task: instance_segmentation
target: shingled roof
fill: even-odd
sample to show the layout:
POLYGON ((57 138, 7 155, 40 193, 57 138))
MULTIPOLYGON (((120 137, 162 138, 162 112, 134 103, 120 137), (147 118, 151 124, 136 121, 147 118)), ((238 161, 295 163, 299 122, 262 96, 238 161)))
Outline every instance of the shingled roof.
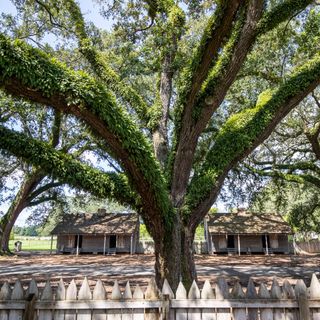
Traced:
POLYGON ((288 223, 284 221, 282 217, 278 214, 274 213, 251 213, 244 211, 239 211, 236 213, 222 213, 214 215, 209 217, 208 224, 208 229, 211 234, 293 234, 292 230, 288 223))
POLYGON ((85 213, 71 214, 65 215, 63 220, 52 230, 51 234, 130 234, 134 233, 137 229, 139 224, 139 219, 137 214, 133 213, 107 213, 103 210, 99 210, 99 213, 85 213))

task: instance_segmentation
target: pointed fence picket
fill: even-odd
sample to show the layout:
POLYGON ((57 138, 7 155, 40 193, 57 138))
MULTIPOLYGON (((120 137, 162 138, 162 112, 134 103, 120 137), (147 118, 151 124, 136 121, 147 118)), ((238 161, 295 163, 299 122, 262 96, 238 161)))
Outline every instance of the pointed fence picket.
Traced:
POLYGON ((0 320, 71 320, 151 320, 239 320, 320 320, 320 284, 317 277, 313 274, 309 289, 302 280, 298 280, 293 288, 288 281, 284 281, 282 288, 274 278, 270 290, 262 283, 259 287, 258 293, 253 280, 249 281, 247 288, 243 288, 239 282, 235 283, 231 289, 224 278, 218 279, 215 286, 211 286, 210 282, 206 281, 201 291, 195 281, 188 292, 180 282, 175 294, 166 280, 161 291, 157 287, 153 278, 151 279, 145 292, 137 285, 133 291, 129 281, 123 289, 119 285, 115 280, 111 295, 107 296, 103 283, 99 279, 91 291, 88 280, 84 279, 78 288, 73 279, 66 287, 62 279, 55 290, 49 280, 41 291, 33 278, 25 291, 18 279, 12 288, 6 281, 0 289, 0 320))

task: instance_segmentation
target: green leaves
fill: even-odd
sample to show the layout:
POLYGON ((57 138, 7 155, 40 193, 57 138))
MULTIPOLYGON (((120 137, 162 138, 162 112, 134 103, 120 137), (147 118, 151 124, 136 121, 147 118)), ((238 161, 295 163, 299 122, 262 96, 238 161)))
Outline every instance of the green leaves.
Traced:
POLYGON ((0 148, 5 150, 31 164, 35 166, 40 166, 44 172, 64 183, 68 184, 76 188, 80 188, 90 192, 95 196, 112 199, 116 199, 120 203, 134 207, 139 207, 139 197, 131 192, 128 180, 124 174, 118 174, 114 172, 104 173, 87 165, 75 160, 72 156, 56 150, 46 143, 29 138, 23 134, 15 132, 4 127, 0 126, 0 148))

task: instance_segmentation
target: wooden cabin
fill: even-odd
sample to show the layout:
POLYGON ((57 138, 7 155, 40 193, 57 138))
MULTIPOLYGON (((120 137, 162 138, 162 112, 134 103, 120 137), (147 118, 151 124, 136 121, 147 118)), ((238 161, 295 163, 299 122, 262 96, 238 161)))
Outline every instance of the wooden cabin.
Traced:
POLYGON ((100 253, 104 254, 127 253, 135 253, 138 245, 139 237, 139 218, 137 214, 133 213, 108 213, 103 209, 99 209, 97 213, 82 213, 65 215, 63 219, 51 232, 52 235, 57 235, 57 252, 64 253, 100 253))
POLYGON ((288 223, 284 221, 282 217, 278 214, 272 213, 250 213, 240 209, 237 213, 222 213, 210 216, 205 219, 205 232, 207 243, 209 253, 214 254, 267 254, 276 253, 287 254, 291 252, 291 247, 288 240, 288 236, 294 234, 288 223))

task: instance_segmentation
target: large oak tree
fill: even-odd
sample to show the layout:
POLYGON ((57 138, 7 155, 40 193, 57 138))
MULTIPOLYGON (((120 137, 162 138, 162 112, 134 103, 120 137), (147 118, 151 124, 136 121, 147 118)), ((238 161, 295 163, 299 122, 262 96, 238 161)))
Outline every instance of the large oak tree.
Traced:
MULTIPOLYGON (((0 127, 0 147, 47 172, 64 183, 90 192, 96 196, 115 199, 121 203, 132 207, 142 216, 155 243, 156 259, 155 269, 157 282, 161 283, 166 277, 175 289, 181 276, 187 287, 196 276, 193 254, 193 241, 195 230, 218 196, 222 185, 230 170, 268 137, 278 123, 313 90, 317 87, 320 81, 320 55, 316 53, 290 69, 285 81, 266 93, 261 95, 256 104, 233 113, 226 97, 255 43, 266 33, 291 19, 301 12, 308 14, 307 6, 313 4, 311 0, 264 1, 260 0, 234 0, 206 1, 207 11, 196 10, 203 1, 185 1, 189 8, 181 2, 172 0, 115 2, 114 8, 120 11, 126 4, 132 19, 124 20, 116 26, 120 31, 132 27, 132 20, 138 20, 142 15, 143 23, 133 31, 140 34, 139 39, 133 36, 126 39, 141 48, 148 48, 149 57, 153 57, 154 68, 149 68, 149 73, 153 72, 156 83, 152 95, 139 81, 139 74, 127 78, 112 60, 112 56, 101 51, 101 45, 91 37, 90 29, 86 25, 78 5, 73 0, 43 1, 35 0, 34 9, 47 13, 54 24, 61 15, 77 39, 78 47, 90 68, 90 75, 79 70, 69 68, 40 50, 2 34, 0 38, 0 82, 3 90, 8 94, 74 115, 82 121, 93 136, 101 142, 100 150, 113 157, 121 170, 105 172, 89 166, 55 150, 48 144, 34 140, 4 127, 0 127), (195 19, 207 21, 200 35, 192 36, 195 19), (192 38, 192 47, 185 47, 185 39, 192 38), (204 149, 202 142, 209 139, 210 143, 204 149), (150 19, 150 23, 145 25, 145 19, 150 19), (220 115, 230 114, 226 119, 220 115)), ((151 63, 143 55, 147 52, 141 49, 141 57, 136 57, 136 63, 151 63)))

